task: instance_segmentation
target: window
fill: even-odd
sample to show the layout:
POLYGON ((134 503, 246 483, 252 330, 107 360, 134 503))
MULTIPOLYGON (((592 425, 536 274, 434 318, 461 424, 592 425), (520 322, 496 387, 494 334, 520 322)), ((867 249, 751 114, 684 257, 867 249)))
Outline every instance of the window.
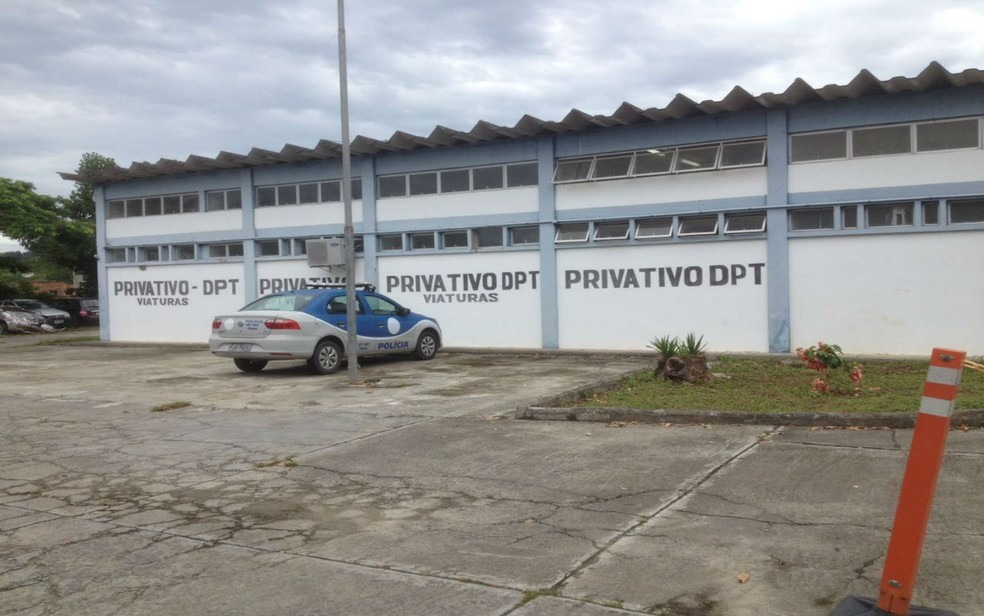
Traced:
POLYGON ((169 215, 181 213, 181 199, 180 195, 163 196, 163 215, 169 215))
POLYGON ((489 227, 474 230, 475 238, 475 246, 478 248, 484 248, 501 247, 503 244, 503 231, 501 227, 489 227))
POLYGON ((185 244, 183 245, 174 245, 171 252, 173 260, 194 260, 196 257, 195 244, 185 244))
POLYGON ((859 129, 852 130, 852 144, 853 156, 859 157, 906 153, 911 153, 911 131, 909 125, 895 126, 859 129))
POLYGON ((208 245, 207 253, 209 258, 216 258, 239 257, 243 257, 243 248, 242 243, 229 243, 225 244, 214 244, 208 245))
POLYGON ((695 171, 705 169, 713 169, 715 166, 719 147, 717 145, 692 148, 679 148, 674 171, 681 172, 695 171))
POLYGON ((394 176, 383 176, 379 178, 379 194, 380 198, 393 197, 401 197, 407 195, 406 179, 407 175, 398 175, 394 176))
POLYGON ((465 231, 445 231, 440 234, 442 248, 468 248, 468 233, 465 231))
POLYGON ((857 206, 841 206, 842 228, 847 229, 855 229, 858 227, 857 216, 857 206))
POLYGON ((256 256, 264 257, 271 256, 280 256, 280 241, 275 239, 273 240, 259 240, 255 242, 256 256))
POLYGON ((222 191, 211 191, 206 193, 206 211, 217 211, 231 209, 241 209, 242 205, 240 189, 222 191))
POLYGON ((526 226, 524 227, 514 227, 509 229, 510 245, 535 245, 539 243, 539 226, 526 226))
POLYGON ((301 204, 309 204, 318 203, 321 201, 319 197, 319 185, 316 183, 308 183, 298 185, 298 202, 301 204))
POLYGON ((162 215, 162 201, 161 197, 149 197, 144 200, 144 216, 158 215, 162 215))
POLYGON ((376 315, 388 316, 397 315, 399 312, 399 307, 395 304, 380 296, 370 295, 364 295, 365 300, 369 307, 371 314, 376 315))
POLYGON ((293 205, 298 203, 297 189, 296 185, 277 186, 277 205, 293 205))
POLYGON ((672 218, 659 218, 655 219, 638 220, 636 224, 635 239, 644 239, 670 237, 672 232, 672 218))
POLYGON ((679 236, 688 236, 713 235, 717 234, 718 224, 718 216, 700 216, 702 217, 681 218, 680 223, 679 236))
POLYGON ((337 181, 333 181, 331 182, 323 182, 320 184, 321 196, 321 202, 338 202, 342 201, 341 188, 341 182, 337 181))
POLYGON ((793 135, 790 142, 790 162, 798 162, 837 159, 843 159, 847 157, 847 131, 837 131, 835 132, 815 133, 811 134, 793 135))
POLYGON ((473 186, 474 190, 496 189, 503 188, 503 179, 504 171, 502 166, 496 166, 494 167, 488 167, 476 168, 472 170, 473 186))
POLYGON ((619 221, 617 222, 595 223, 594 240, 602 241, 609 240, 620 240, 627 239, 629 235, 629 221, 619 221))
POLYGON ((433 249, 435 248, 435 237, 434 233, 414 233, 410 235, 411 248, 412 250, 433 249))
POLYGON ((126 217, 138 217, 143 215, 142 204, 142 199, 129 199, 125 201, 126 217))
POLYGON ((789 212, 789 227, 790 231, 798 231, 828 229, 834 229, 833 219, 834 220, 833 208, 812 208, 795 210, 789 212))
POLYGON ((556 233, 555 241, 559 243, 568 242, 580 242, 588 240, 589 223, 583 223, 571 223, 558 225, 556 233))
POLYGON ((631 154, 626 156, 608 157, 600 157, 596 159, 593 176, 595 179, 627 177, 629 173, 632 158, 631 154))
POLYGON ((126 263, 126 248, 108 248, 105 251, 107 263, 126 263))
POLYGON ((107 201, 107 218, 123 218, 125 215, 125 208, 124 201, 120 200, 107 201))
POLYGON ((161 260, 160 248, 156 246, 150 247, 140 247, 137 251, 137 260, 140 262, 156 262, 161 260))
POLYGON ((922 223, 925 225, 939 225, 939 201, 923 201, 921 205, 922 209, 922 223))
POLYGON ((652 149, 645 152, 637 153, 635 157, 635 166, 633 172, 636 176, 668 173, 671 172, 675 149, 665 150, 652 149))
POLYGON ((470 170, 466 169, 457 170, 443 171, 440 174, 441 188, 442 193, 462 192, 470 190, 470 170))
POLYGON ((766 225, 766 214, 763 212, 756 212, 752 213, 730 214, 725 215, 725 223, 724 232, 727 234, 744 233, 756 233, 764 232, 766 225))
POLYGON ((592 164, 594 159, 580 159, 576 160, 558 161, 554 177, 554 182, 570 182, 588 179, 592 164))
POLYGON ((865 207, 868 227, 903 226, 908 226, 913 224, 913 203, 891 203, 889 204, 869 205, 865 207))
POLYGON ((949 222, 954 224, 973 223, 977 223, 984 222, 984 199, 979 199, 960 200, 956 200, 948 202, 949 214, 949 222))
POLYGON ((181 209, 182 213, 200 212, 199 201, 199 197, 197 193, 192 193, 190 194, 185 194, 181 195, 181 209))
POLYGON ((437 182, 437 172, 432 172, 428 173, 409 174, 409 195, 434 194, 438 193, 437 182))
POLYGON ((391 235, 383 235, 379 236, 379 251, 396 251, 403 250, 403 238, 402 234, 393 234, 391 235))
POLYGON ((513 187, 534 186, 538 184, 538 164, 534 162, 532 163, 526 163, 506 165, 507 187, 513 187))
POLYGON ((978 118, 920 124, 916 125, 916 131, 917 151, 920 152, 979 147, 979 134, 978 118))
POLYGON ((723 168, 761 165, 764 164, 765 150, 765 142, 761 141, 753 142, 723 144, 720 167, 723 168))

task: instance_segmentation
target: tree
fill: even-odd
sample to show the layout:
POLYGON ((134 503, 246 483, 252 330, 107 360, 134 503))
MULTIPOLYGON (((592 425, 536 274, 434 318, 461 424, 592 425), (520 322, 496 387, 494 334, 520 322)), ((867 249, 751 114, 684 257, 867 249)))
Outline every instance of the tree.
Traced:
POLYGON ((67 199, 63 201, 66 215, 72 220, 87 221, 95 222, 94 192, 92 184, 86 179, 98 175, 101 171, 118 168, 114 159, 92 152, 83 153, 76 174, 83 180, 75 182, 75 187, 67 199))

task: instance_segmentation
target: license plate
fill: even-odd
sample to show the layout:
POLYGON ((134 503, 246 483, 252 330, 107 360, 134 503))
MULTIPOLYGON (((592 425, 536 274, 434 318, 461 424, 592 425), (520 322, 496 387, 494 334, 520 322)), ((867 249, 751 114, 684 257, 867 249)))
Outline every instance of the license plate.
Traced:
POLYGON ((64 320, 55 320, 54 323, 56 325, 62 325, 64 324, 64 320))
POLYGON ((231 352, 246 352, 251 350, 251 344, 243 343, 236 343, 232 344, 229 344, 228 349, 231 352))

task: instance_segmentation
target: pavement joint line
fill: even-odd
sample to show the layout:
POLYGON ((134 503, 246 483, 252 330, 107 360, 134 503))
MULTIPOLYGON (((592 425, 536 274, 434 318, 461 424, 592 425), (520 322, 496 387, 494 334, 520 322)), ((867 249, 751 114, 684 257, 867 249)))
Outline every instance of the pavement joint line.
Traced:
POLYGON ((639 517, 643 518, 622 531, 617 532, 615 536, 600 548, 585 558, 553 585, 549 589, 560 591, 567 582, 590 566, 594 562, 604 553, 611 549, 616 543, 629 536, 637 529, 643 526, 692 494, 709 481, 721 471, 759 446, 762 442, 783 431, 783 426, 773 426, 771 429, 755 437, 753 442, 744 447, 724 461, 705 473, 693 484, 680 491, 678 495, 659 507, 653 513, 639 517))

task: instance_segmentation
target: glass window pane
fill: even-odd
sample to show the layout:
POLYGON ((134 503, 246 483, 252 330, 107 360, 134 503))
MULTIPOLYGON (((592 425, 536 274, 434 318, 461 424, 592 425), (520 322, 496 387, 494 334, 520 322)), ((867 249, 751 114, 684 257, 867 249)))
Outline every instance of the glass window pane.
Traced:
POLYGON ((853 229, 858 227, 857 219, 857 206, 842 206, 841 209, 842 223, 842 227, 846 229, 853 229))
POLYGON ((107 262, 112 263, 122 263, 126 262, 126 248, 110 248, 106 250, 107 262))
POLYGON ((979 133, 978 119, 969 119, 921 124, 917 125, 917 150, 921 152, 965 148, 974 148, 979 147, 979 133))
POLYGON ((174 260, 194 260, 196 256, 195 253, 195 246, 192 244, 187 244, 183 245, 177 245, 173 247, 172 254, 174 260))
POLYGON ((225 257, 227 253, 227 248, 225 244, 221 244, 208 245, 208 256, 211 258, 220 258, 225 257))
POLYGON ((725 233, 741 233, 764 232, 766 223, 766 215, 763 211, 753 213, 731 214, 726 215, 725 222, 725 233))
POLYGON ((470 191, 470 171, 467 169, 461 169, 462 170, 441 171, 441 192, 446 193, 470 191))
POLYGON ((526 163, 510 165, 506 166, 507 184, 508 187, 534 186, 538 184, 538 164, 534 162, 532 163, 526 163))
POLYGON ((435 249, 435 237, 434 233, 415 233, 410 235, 411 243, 411 249, 415 250, 426 249, 435 249))
POLYGON ((846 138, 846 131, 830 132, 791 136, 790 158, 791 162, 815 161, 819 160, 842 159, 847 157, 846 138))
POLYGON ((176 195, 163 197, 163 214, 167 215, 170 214, 180 214, 181 204, 180 196, 176 195))
POLYGON ((159 247, 143 247, 138 250, 138 261, 151 262, 155 262, 160 260, 159 247))
POLYGON ((824 229, 833 229, 833 208, 812 208, 810 209, 793 210, 789 214, 789 226, 791 231, 815 230, 824 229))
POLYGON ((719 146, 715 145, 713 146, 705 146, 694 148, 683 148, 679 149, 676 161, 675 171, 682 172, 710 169, 715 167, 719 146))
POLYGON ((441 248, 468 248, 468 233, 465 231, 449 231, 441 233, 441 248))
POLYGON ((913 203, 908 203, 883 204, 875 205, 869 205, 865 207, 868 227, 903 226, 913 225, 913 203))
POLYGON ((555 240, 557 242, 575 242, 586 241, 588 236, 588 223, 571 223, 558 225, 555 240))
POLYGON ((297 190, 297 185, 277 186, 277 205, 293 205, 298 203, 297 190))
POLYGON ((319 203, 318 184, 314 183, 300 184, 298 188, 299 194, 299 203, 304 204, 319 203))
POLYGON ((436 172, 429 173, 409 174, 409 195, 433 194, 437 194, 437 176, 436 172))
POLYGON ((396 175, 394 176, 384 176, 379 178, 379 193, 380 198, 407 196, 406 175, 396 175))
POLYGON ((488 167, 476 168, 472 170, 473 180, 473 190, 498 189, 503 187, 503 166, 496 166, 494 167, 488 167))
POLYGON ((226 191, 226 209, 242 209, 242 197, 240 189, 226 191))
POLYGON ((633 175, 647 175, 669 173, 672 167, 675 149, 671 148, 665 150, 653 149, 643 152, 636 153, 635 158, 635 166, 633 170, 633 175))
POLYGON ((361 178, 353 178, 351 181, 351 199, 356 200, 360 200, 363 198, 362 183, 361 178))
POLYGON ((260 240, 256 242, 257 256, 279 256, 279 240, 260 240))
POLYGON ((939 201, 922 201, 922 216, 924 225, 935 225, 939 224, 939 201))
POLYGON ((161 197, 149 197, 144 200, 144 216, 161 215, 162 201, 161 197))
POLYGON ((632 159, 631 154, 626 156, 610 157, 600 158, 596 159, 593 173, 594 178, 602 178, 627 177, 632 159))
POLYGON ((752 165, 762 165, 764 162, 765 150, 765 141, 753 142, 724 144, 722 151, 721 168, 752 165))
POLYGON ((402 234, 395 234, 393 235, 385 235, 379 236, 379 247, 380 251, 397 251, 403 249, 403 238, 402 234))
POLYGON ((672 218, 660 218, 656 219, 641 220, 637 221, 635 236, 638 239, 650 238, 669 237, 672 232, 672 218))
POLYGON ((499 247, 503 245, 503 233, 501 227, 488 227, 488 228, 475 229, 476 244, 478 248, 499 247))
POLYGON ((120 200, 114 200, 107 203, 107 218, 121 218, 125 216, 125 212, 124 201, 120 200))
POLYGON ((594 240, 614 240, 627 239, 629 232, 629 221, 620 221, 618 222, 595 223, 594 240))
POLYGON ((967 200, 951 201, 948 203, 950 223, 958 224, 965 223, 975 223, 984 222, 984 199, 971 199, 967 200))
POLYGON ((859 129, 852 130, 852 154, 856 157, 894 154, 911 152, 911 133, 909 125, 859 129))
POLYGON ((276 206, 276 189, 272 187, 257 188, 257 201, 259 207, 276 206))
POLYGON ((242 243, 233 243, 227 245, 228 251, 228 255, 231 257, 243 257, 243 247, 242 243))
POLYGON ((206 211, 217 211, 225 209, 225 193, 222 191, 215 191, 206 193, 206 211))
POLYGON ((182 213, 198 212, 200 211, 199 202, 199 197, 197 193, 181 194, 182 206, 182 213))
POLYGON ((554 182, 569 182, 583 180, 587 180, 594 159, 582 159, 578 160, 558 161, 554 177, 554 182))
POLYGON ((706 235, 713 235, 717 233, 718 220, 717 216, 705 216, 703 217, 684 218, 680 219, 680 225, 679 236, 706 235))
POLYGON ((126 213, 126 217, 138 217, 143 215, 142 204, 142 199, 129 199, 125 201, 126 213))
POLYGON ((341 182, 337 181, 333 181, 329 182, 323 182, 320 184, 321 194, 321 202, 338 202, 342 201, 341 192, 341 182))
POLYGON ((539 243, 539 226, 528 226, 526 227, 515 227, 509 229, 510 241, 510 245, 530 245, 539 243))

